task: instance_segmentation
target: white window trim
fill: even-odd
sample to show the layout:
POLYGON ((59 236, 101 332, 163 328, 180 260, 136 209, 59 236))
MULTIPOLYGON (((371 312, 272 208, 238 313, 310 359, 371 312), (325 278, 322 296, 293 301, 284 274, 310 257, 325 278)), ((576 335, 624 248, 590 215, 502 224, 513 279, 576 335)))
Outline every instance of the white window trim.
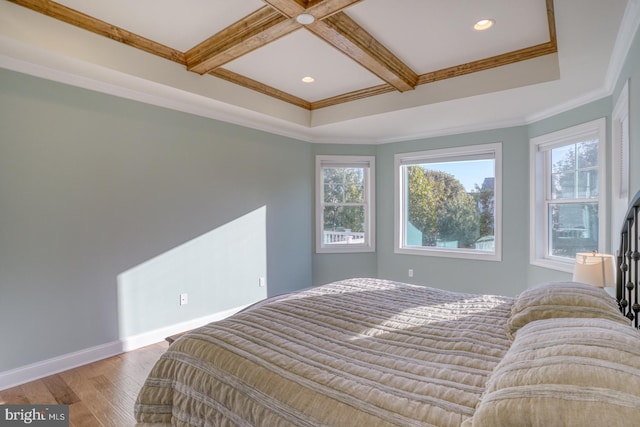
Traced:
POLYGON ((330 155, 318 155, 316 158, 316 222, 316 253, 352 253, 375 252, 375 160, 375 156, 352 156, 330 155), (323 194, 324 189, 322 183, 322 164, 350 165, 357 167, 361 167, 365 164, 365 216, 366 220, 365 239, 365 244, 333 245, 323 245, 323 211, 322 211, 324 195, 323 194))
POLYGON ((394 209, 395 213, 394 220, 394 252, 400 254, 455 258, 491 261, 501 261, 502 257, 502 143, 497 143, 432 150, 410 153, 399 153, 394 156, 394 182, 395 192, 394 209), (424 159, 445 161, 456 158, 479 156, 483 154, 491 154, 495 161, 494 218, 495 222, 494 239, 494 253, 488 253, 475 250, 436 248, 408 248, 403 246, 405 232, 404 227, 404 207, 402 201, 405 197, 405 191, 401 167, 403 163, 424 159))
POLYGON ((628 80, 624 86, 616 102, 612 115, 612 147, 611 149, 612 157, 611 208, 611 220, 612 251, 616 251, 619 247, 620 232, 624 216, 627 210, 630 196, 629 191, 629 130, 630 126, 629 107, 629 97, 628 80))
POLYGON ((599 142, 598 151, 599 168, 598 173, 599 186, 598 191, 599 196, 597 200, 599 205, 598 214, 599 227, 598 252, 605 252, 607 223, 606 210, 606 187, 607 183, 606 166, 606 118, 602 118, 530 139, 530 229, 529 233, 530 245, 530 264, 533 265, 566 272, 573 272, 574 260, 569 258, 565 260, 560 257, 552 257, 547 254, 549 229, 545 206, 545 193, 550 177, 546 176, 544 157, 544 152, 541 148, 547 149, 568 144, 585 136, 597 136, 599 142))

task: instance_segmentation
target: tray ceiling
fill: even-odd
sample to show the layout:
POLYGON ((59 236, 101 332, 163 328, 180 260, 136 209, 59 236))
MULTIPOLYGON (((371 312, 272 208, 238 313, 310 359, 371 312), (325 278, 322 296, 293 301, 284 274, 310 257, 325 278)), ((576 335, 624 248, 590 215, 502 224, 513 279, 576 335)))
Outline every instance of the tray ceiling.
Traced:
MULTIPOLYGON (((186 75, 197 77, 199 87, 211 86, 208 97, 216 98, 213 82, 221 80, 289 105, 285 107, 255 107, 255 111, 288 121, 285 110, 292 107, 306 111, 308 119, 291 120, 310 128, 339 124, 361 118, 410 110, 418 107, 560 80, 559 45, 556 34, 557 8, 553 0, 489 0, 483 1, 453 0, 236 0, 112 0, 108 1, 66 0, 8 0, 30 10, 81 29, 86 36, 100 36, 136 49, 156 58, 180 66, 186 75), (491 18, 494 27, 484 31, 473 30, 474 22, 491 18), (313 15, 315 22, 305 25, 295 19, 302 13, 313 15), (312 84, 301 81, 306 76, 314 77, 312 84)), ((614 0, 609 13, 617 24, 626 2, 614 0)), ((556 0, 563 11, 568 1, 556 0)), ((218 99, 234 104, 223 93, 218 99)), ((249 102, 235 104, 246 109, 249 102)), ((191 83, 196 81, 192 77, 182 77, 191 83)), ((608 42, 614 29, 608 29, 608 42)))

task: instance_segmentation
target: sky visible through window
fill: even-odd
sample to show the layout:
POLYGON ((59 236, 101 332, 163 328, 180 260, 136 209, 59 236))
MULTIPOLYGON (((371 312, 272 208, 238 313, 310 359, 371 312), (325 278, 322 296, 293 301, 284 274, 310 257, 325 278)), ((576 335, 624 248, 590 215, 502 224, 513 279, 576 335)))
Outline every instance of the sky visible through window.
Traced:
POLYGON ((475 190, 475 184, 481 187, 485 178, 495 176, 494 165, 493 159, 489 160, 457 161, 452 161, 441 163, 431 163, 422 165, 431 170, 441 171, 452 175, 460 181, 464 187, 466 191, 470 192, 475 190))

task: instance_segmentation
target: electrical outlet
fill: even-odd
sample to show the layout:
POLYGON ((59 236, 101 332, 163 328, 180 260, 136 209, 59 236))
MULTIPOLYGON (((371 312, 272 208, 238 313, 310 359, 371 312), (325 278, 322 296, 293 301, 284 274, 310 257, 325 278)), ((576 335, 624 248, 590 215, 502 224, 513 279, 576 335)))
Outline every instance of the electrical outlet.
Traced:
POLYGON ((264 277, 259 277, 258 283, 259 285, 259 287, 263 287, 266 286, 266 278, 264 277))
POLYGON ((186 293, 181 293, 180 296, 180 306, 188 304, 188 294, 186 293))
POLYGON ((414 272, 413 269, 409 269, 408 272, 408 277, 413 277, 414 272))

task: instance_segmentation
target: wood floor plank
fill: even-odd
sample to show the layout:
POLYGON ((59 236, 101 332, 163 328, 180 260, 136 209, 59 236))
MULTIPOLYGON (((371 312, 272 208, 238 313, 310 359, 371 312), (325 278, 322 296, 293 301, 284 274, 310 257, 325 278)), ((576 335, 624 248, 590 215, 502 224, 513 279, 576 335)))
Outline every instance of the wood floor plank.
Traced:
POLYGON ((30 404, 28 397, 26 395, 22 386, 17 386, 0 392, 0 404, 30 404))
POLYGON ((44 383, 44 381, 34 381, 22 385, 25 396, 27 396, 30 404, 56 404, 58 403, 54 395, 50 391, 44 383))
POLYGON ((135 398, 119 388, 106 377, 102 375, 92 378, 92 383, 102 396, 111 406, 114 414, 117 414, 118 418, 127 423, 123 425, 134 425, 135 421, 132 410, 135 403, 135 398))
POLYGON ((144 381, 144 378, 133 378, 127 375, 122 374, 122 372, 116 372, 110 375, 106 375, 109 379, 120 392, 125 394, 135 401, 144 381))
POLYGON ((135 425, 133 411, 135 400, 149 372, 162 353, 168 348, 167 342, 163 341, 159 343, 79 367, 15 387, 0 391, 0 404, 69 404, 70 427, 127 427, 135 425))
POLYGON ((151 369, 162 353, 166 351, 168 347, 168 343, 165 342, 153 345, 144 348, 145 351, 138 352, 126 353, 119 356, 122 358, 121 369, 123 370, 123 374, 138 381, 141 386, 151 369))
POLYGON ((70 427, 105 427, 92 413, 86 406, 83 401, 81 401, 70 405, 69 409, 70 417, 70 427))
POLYGON ((94 417, 100 421, 100 425, 117 427, 129 425, 128 417, 125 417, 110 404, 109 399, 100 393, 92 382, 92 374, 94 371, 87 365, 61 374, 69 383, 79 398, 94 417))
POLYGON ((47 389, 49 390, 56 400, 58 404, 70 405, 79 401, 80 399, 67 383, 64 380, 58 373, 42 379, 43 382, 47 389))

